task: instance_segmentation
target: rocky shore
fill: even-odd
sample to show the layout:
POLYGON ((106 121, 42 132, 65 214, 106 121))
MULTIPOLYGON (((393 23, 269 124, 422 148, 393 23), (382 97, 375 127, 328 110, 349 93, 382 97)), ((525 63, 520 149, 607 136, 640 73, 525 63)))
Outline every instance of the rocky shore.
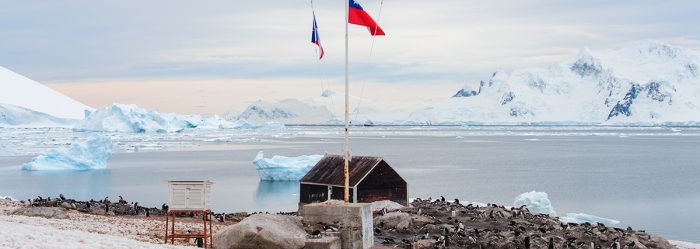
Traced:
MULTIPOLYGON (((563 223, 555 217, 531 212, 527 207, 507 207, 491 204, 479 206, 461 204, 457 201, 448 202, 443 199, 433 200, 416 199, 407 208, 392 202, 373 203, 375 248, 664 248, 697 248, 695 244, 671 241, 641 230, 613 227, 602 224, 580 223, 563 223)), ((22 240, 7 237, 18 236, 15 229, 8 228, 27 226, 27 230, 47 230, 46 236, 75 231, 84 233, 75 248, 87 248, 105 238, 110 238, 115 241, 125 240, 123 248, 178 248, 161 244, 165 226, 163 216, 167 210, 166 204, 158 208, 141 206, 134 202, 129 202, 120 197, 117 201, 105 200, 76 201, 61 196, 57 198, 38 198, 21 202, 0 201, 0 234, 6 238, 0 240, 0 245, 12 248, 22 240), (100 239, 90 239, 90 236, 107 236, 100 239), (133 242, 149 244, 128 244, 133 242)), ((295 212, 258 216, 246 213, 226 214, 220 213, 215 216, 214 232, 230 230, 234 225, 255 222, 240 222, 248 218, 262 218, 281 221, 294 229, 264 229, 269 233, 273 230, 283 234, 293 230, 298 232, 290 237, 296 246, 290 248, 303 248, 304 241, 324 234, 338 232, 338 224, 303 224, 295 212)), ((199 226, 197 217, 182 217, 176 229, 180 231, 195 231, 199 226)), ((193 240, 180 240, 175 244, 194 246, 193 240)), ((278 236, 256 236, 260 239, 282 238, 285 234, 278 236)), ((217 234, 218 238, 230 240, 221 234, 217 234)), ((38 236, 38 241, 57 238, 42 238, 38 236)), ((266 225, 271 226, 276 223, 265 221, 266 225)))
POLYGON ((637 229, 608 227, 602 224, 578 223, 562 223, 557 219, 548 215, 531 213, 526 207, 511 208, 490 204, 486 207, 478 207, 470 205, 462 205, 457 202, 433 201, 416 199, 409 207, 392 212, 381 211, 374 214, 375 238, 377 243, 387 246, 405 248, 546 248, 678 248, 661 237, 637 229))

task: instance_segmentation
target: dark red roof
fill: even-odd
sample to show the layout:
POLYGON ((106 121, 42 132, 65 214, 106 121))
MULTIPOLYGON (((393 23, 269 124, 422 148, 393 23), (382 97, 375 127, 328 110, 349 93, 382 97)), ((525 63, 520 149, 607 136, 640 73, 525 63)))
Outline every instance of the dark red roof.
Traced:
MULTIPOLYGON (((307 183, 327 185, 344 186, 344 160, 342 155, 325 155, 301 180, 302 183, 307 183)), ((349 164, 350 187, 355 186, 377 165, 383 161, 383 159, 379 157, 363 156, 353 156, 349 164)))

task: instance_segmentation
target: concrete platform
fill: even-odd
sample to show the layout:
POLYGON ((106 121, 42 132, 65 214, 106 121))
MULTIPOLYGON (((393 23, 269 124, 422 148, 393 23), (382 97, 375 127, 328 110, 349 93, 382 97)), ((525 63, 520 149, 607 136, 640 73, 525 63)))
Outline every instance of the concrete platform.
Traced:
POLYGON ((303 222, 307 224, 319 224, 336 225, 340 228, 341 249, 370 249, 374 244, 373 217, 371 209, 371 204, 363 203, 334 204, 330 203, 316 203, 305 205, 302 209, 303 222))
POLYGON ((323 237, 321 238, 307 239, 305 244, 304 249, 341 249, 341 239, 338 237, 323 237))

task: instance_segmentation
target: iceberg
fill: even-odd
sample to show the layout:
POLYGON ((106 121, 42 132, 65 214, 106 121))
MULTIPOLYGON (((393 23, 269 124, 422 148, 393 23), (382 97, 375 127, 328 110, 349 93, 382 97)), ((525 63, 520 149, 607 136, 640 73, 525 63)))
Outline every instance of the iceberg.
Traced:
POLYGON ((112 142, 108 137, 98 136, 90 138, 84 142, 78 143, 74 143, 68 147, 60 148, 52 150, 45 154, 35 157, 32 161, 21 166, 22 170, 31 171, 56 171, 67 170, 80 171, 96 169, 107 169, 107 161, 111 158, 112 142))
POLYGON ((618 224, 621 222, 616 220, 605 218, 600 217, 583 213, 567 213, 567 215, 563 217, 560 217, 559 220, 563 223, 585 223, 587 222, 593 224, 600 223, 606 225, 613 225, 618 224))
POLYGON ((284 129, 284 125, 275 123, 265 124, 257 124, 249 122, 245 120, 239 120, 232 122, 224 119, 219 116, 214 116, 207 118, 197 115, 183 115, 172 113, 162 113, 152 110, 139 107, 135 105, 128 105, 116 103, 109 107, 97 110, 93 112, 87 111, 84 120, 75 126, 75 130, 84 131, 118 132, 133 133, 159 132, 157 133, 180 132, 189 129, 284 129))
POLYGON ((13 202, 18 202, 18 200, 13 198, 12 196, 0 196, 0 200, 5 200, 13 202))
POLYGON ((548 194, 544 192, 531 191, 522 194, 516 197, 513 206, 517 208, 518 207, 525 206, 531 213, 538 214, 547 214, 552 216, 556 216, 556 213, 553 208, 551 202, 548 198, 548 194))
POLYGON ((261 180, 274 181, 299 181, 324 155, 305 155, 296 157, 274 156, 271 158, 264 158, 264 154, 261 150, 253 161, 259 176, 261 180))

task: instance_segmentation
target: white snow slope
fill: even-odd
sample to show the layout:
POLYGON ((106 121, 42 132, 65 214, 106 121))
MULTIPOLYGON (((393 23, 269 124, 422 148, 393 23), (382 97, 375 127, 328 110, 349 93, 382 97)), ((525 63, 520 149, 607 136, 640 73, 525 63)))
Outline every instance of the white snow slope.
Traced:
POLYGON ((513 123, 552 122, 606 124, 630 123, 651 124, 678 123, 698 123, 700 119, 700 52, 652 41, 644 41, 619 50, 593 52, 586 48, 582 50, 574 61, 546 67, 521 69, 510 72, 498 71, 487 81, 481 81, 476 91, 468 87, 459 91, 453 98, 436 102, 421 110, 411 113, 409 120, 421 123, 513 123))
POLYGON ((66 128, 71 127, 78 121, 71 119, 64 119, 53 117, 53 116, 38 112, 14 105, 6 104, 0 104, 0 127, 64 127, 66 128))
POLYGON ((77 119, 83 119, 85 110, 92 110, 92 108, 79 102, 37 82, 18 74, 3 67, 0 67, 0 104, 9 104, 26 108, 38 112, 44 113, 58 118, 77 119))

